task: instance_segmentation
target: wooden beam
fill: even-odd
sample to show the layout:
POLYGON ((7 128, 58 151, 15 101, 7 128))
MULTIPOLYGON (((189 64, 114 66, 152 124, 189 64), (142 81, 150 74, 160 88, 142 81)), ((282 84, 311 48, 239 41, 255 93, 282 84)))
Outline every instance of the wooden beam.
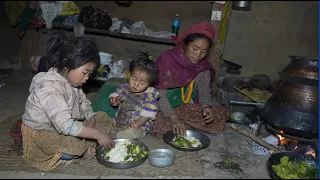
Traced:
POLYGON ((213 42, 213 46, 210 50, 208 57, 208 59, 209 63, 213 66, 216 72, 215 73, 214 87, 216 87, 220 76, 220 69, 224 48, 225 41, 228 28, 229 21, 231 14, 231 5, 232 1, 225 1, 225 4, 221 4, 214 1, 213 5, 211 21, 215 29, 216 34, 215 39, 213 42), (217 11, 221 13, 220 19, 215 19, 214 15, 217 11))
POLYGON ((273 145, 266 142, 261 138, 255 135, 254 134, 247 131, 239 126, 235 124, 231 124, 231 128, 235 131, 247 137, 264 147, 268 149, 270 154, 278 153, 281 152, 285 152, 285 150, 279 148, 273 145))

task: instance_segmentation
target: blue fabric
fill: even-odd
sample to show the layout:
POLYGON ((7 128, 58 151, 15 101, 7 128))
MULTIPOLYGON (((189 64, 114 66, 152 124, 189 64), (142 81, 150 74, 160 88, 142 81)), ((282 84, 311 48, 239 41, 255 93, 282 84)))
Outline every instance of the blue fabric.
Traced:
POLYGON ((73 159, 77 157, 76 155, 71 155, 64 153, 63 152, 61 159, 62 160, 69 160, 73 159))

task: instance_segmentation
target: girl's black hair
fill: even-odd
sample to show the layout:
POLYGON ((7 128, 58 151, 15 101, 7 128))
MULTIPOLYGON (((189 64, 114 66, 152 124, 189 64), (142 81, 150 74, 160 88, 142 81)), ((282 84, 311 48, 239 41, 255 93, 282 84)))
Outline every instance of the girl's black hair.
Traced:
POLYGON ((187 45, 191 42, 192 42, 197 39, 203 38, 208 40, 209 46, 209 50, 212 46, 212 42, 211 39, 207 36, 203 34, 199 33, 195 33, 188 35, 183 41, 185 45, 187 45))
POLYGON ((152 86, 157 82, 158 76, 157 68, 156 63, 152 60, 151 55, 150 53, 146 52, 141 52, 137 57, 136 59, 130 62, 130 74, 135 69, 143 72, 149 75, 149 82, 150 86, 152 86))
POLYGON ((96 44, 93 40, 86 37, 77 37, 69 35, 63 32, 58 32, 52 34, 46 44, 47 45, 46 54, 46 71, 52 67, 56 67, 60 73, 65 67, 69 70, 75 69, 90 62, 96 63, 98 68, 100 61, 99 51, 96 44))

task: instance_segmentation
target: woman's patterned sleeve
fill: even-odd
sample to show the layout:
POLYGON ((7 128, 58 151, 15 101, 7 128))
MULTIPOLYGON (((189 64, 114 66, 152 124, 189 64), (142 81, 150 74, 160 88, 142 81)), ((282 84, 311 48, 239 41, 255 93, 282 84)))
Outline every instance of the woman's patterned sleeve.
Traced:
POLYGON ((211 94, 210 81, 210 71, 208 70, 206 71, 204 71, 198 74, 195 79, 195 83, 197 87, 199 98, 199 102, 202 106, 206 105, 210 105, 213 103, 213 99, 211 94))
POLYGON ((165 115, 164 116, 168 117, 172 115, 173 113, 174 115, 174 110, 171 106, 171 105, 167 96, 167 90, 159 90, 160 98, 158 102, 159 110, 161 112, 165 115))

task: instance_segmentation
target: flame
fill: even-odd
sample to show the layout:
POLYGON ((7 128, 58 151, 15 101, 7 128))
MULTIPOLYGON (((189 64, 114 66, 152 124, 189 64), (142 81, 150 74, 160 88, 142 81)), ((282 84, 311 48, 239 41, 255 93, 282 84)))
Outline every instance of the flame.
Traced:
POLYGON ((281 130, 278 131, 280 132, 275 135, 280 139, 278 140, 281 140, 285 138, 281 136, 280 133, 282 134, 284 132, 281 130))
POLYGON ((276 134, 277 138, 278 136, 279 141, 279 145, 284 145, 290 143, 297 145, 293 148, 296 149, 298 148, 298 141, 288 138, 286 138, 280 135, 281 134, 282 134, 285 132, 281 130, 278 130, 279 134, 276 134))
MULTIPOLYGON (((279 134, 276 134, 276 136, 277 136, 279 140, 279 144, 282 145, 284 145, 288 143, 289 142, 291 141, 288 139, 287 139, 279 134)), ((283 133, 283 131, 279 130, 279 133, 283 133)))
MULTIPOLYGON (((284 131, 278 129, 278 134, 275 135, 278 137, 279 141, 279 145, 282 146, 288 144, 286 143, 290 143, 294 145, 295 145, 294 150, 298 149, 299 145, 299 142, 296 140, 288 138, 286 138, 280 135, 284 133, 284 131)), ((310 146, 309 146, 306 151, 305 153, 306 155, 310 155, 314 157, 316 157, 316 153, 314 149, 310 146)))
POLYGON ((316 157, 316 154, 315 149, 313 149, 309 144, 309 148, 308 146, 307 150, 305 154, 308 155, 310 155, 314 157, 316 157))
POLYGON ((314 152, 307 152, 304 154, 308 155, 312 155, 310 156, 316 157, 316 153, 314 152))

